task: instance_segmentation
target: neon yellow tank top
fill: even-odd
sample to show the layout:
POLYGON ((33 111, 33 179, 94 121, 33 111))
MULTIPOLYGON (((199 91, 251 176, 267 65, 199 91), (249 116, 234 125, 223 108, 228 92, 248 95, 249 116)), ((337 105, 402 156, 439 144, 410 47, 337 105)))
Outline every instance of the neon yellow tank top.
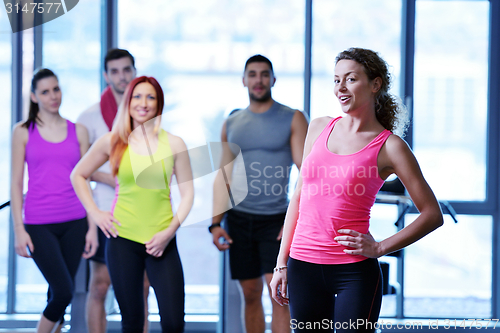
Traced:
POLYGON ((115 197, 111 211, 113 215, 121 224, 117 229, 119 236, 143 244, 151 239, 153 235, 169 226, 173 216, 169 187, 173 170, 174 160, 168 139, 168 132, 161 130, 158 139, 158 145, 156 151, 153 155, 140 155, 136 153, 129 147, 125 150, 121 161, 116 179, 115 197))

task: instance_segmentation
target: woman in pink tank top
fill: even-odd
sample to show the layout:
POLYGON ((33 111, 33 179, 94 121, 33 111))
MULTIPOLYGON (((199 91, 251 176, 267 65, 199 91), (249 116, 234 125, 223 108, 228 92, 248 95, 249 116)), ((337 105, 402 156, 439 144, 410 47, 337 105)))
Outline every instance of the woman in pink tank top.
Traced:
POLYGON ((14 129, 12 138, 11 199, 11 208, 14 224, 16 253, 20 256, 33 259, 49 285, 48 301, 37 327, 38 333, 51 332, 60 332, 66 308, 71 301, 74 290, 74 280, 82 255, 86 258, 91 257, 97 249, 97 230, 94 224, 88 224, 85 211, 73 190, 70 180, 70 173, 80 158, 88 150, 88 135, 85 127, 73 123, 61 117, 59 111, 62 95, 57 78, 53 72, 47 69, 40 69, 34 73, 31 85, 30 107, 28 120, 17 124, 14 129), (29 179, 27 195, 23 198, 24 164, 27 163, 29 179))
POLYGON ((399 136, 391 134, 398 131, 403 134, 406 123, 405 110, 389 92, 390 80, 386 62, 374 51, 357 48, 352 48, 340 53, 336 59, 334 90, 345 116, 334 119, 327 117, 319 118, 312 121, 307 134, 301 171, 296 189, 288 207, 281 246, 271 285, 273 297, 281 306, 290 304, 291 316, 291 327, 294 331, 337 332, 374 332, 379 315, 382 297, 382 280, 377 258, 400 249, 418 240, 442 225, 443 219, 439 204, 426 181, 410 148, 399 136), (381 241, 375 241, 369 231, 370 210, 385 179, 392 174, 396 174, 405 186, 420 214, 415 221, 397 233, 381 241))

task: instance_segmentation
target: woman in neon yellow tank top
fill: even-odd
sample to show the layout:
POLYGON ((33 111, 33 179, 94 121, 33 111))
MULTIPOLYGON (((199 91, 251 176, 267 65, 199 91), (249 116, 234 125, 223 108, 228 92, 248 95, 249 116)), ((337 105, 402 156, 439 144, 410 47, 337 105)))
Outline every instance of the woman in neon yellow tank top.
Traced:
POLYGON ((143 275, 146 270, 157 299, 163 332, 182 332, 184 328, 184 282, 182 268, 176 245, 175 233, 190 211, 193 199, 192 173, 186 146, 182 139, 160 129, 161 117, 164 102, 162 89, 154 78, 142 76, 133 80, 127 88, 112 131, 97 141, 72 171, 71 179, 76 192, 91 219, 97 224, 109 239, 106 248, 106 259, 111 279, 122 317, 122 332, 142 332, 144 320, 143 289, 143 275), (116 182, 115 198, 111 212, 100 211, 94 202, 86 180, 109 158, 116 182), (175 216, 172 211, 170 196, 170 182, 174 174, 182 197, 175 216))

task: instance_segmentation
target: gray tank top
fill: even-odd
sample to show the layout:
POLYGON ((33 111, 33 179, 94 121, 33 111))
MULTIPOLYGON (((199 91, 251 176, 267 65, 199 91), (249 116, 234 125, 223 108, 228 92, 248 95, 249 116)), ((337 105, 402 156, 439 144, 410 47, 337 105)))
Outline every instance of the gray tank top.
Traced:
POLYGON ((275 102, 268 111, 261 114, 251 112, 248 108, 235 111, 227 118, 226 127, 227 141, 238 145, 241 149, 246 173, 248 188, 248 194, 243 201, 233 208, 238 211, 254 214, 269 215, 282 213, 286 212, 288 204, 289 176, 293 163, 290 143, 292 119, 296 111, 279 103, 275 102))

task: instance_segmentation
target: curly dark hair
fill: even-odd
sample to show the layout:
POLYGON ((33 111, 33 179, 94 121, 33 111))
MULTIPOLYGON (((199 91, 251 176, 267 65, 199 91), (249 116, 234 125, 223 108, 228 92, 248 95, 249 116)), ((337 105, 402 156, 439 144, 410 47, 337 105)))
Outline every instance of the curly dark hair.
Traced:
POLYGON ((375 97, 375 105, 376 117, 383 127, 402 137, 408 125, 408 116, 406 107, 400 101, 397 97, 389 93, 391 82, 391 75, 389 72, 387 63, 378 54, 378 53, 368 49, 358 48, 350 48, 339 53, 335 61, 335 65, 341 60, 352 60, 362 65, 370 81, 374 80, 375 78, 380 77, 382 82, 380 88, 375 97))

